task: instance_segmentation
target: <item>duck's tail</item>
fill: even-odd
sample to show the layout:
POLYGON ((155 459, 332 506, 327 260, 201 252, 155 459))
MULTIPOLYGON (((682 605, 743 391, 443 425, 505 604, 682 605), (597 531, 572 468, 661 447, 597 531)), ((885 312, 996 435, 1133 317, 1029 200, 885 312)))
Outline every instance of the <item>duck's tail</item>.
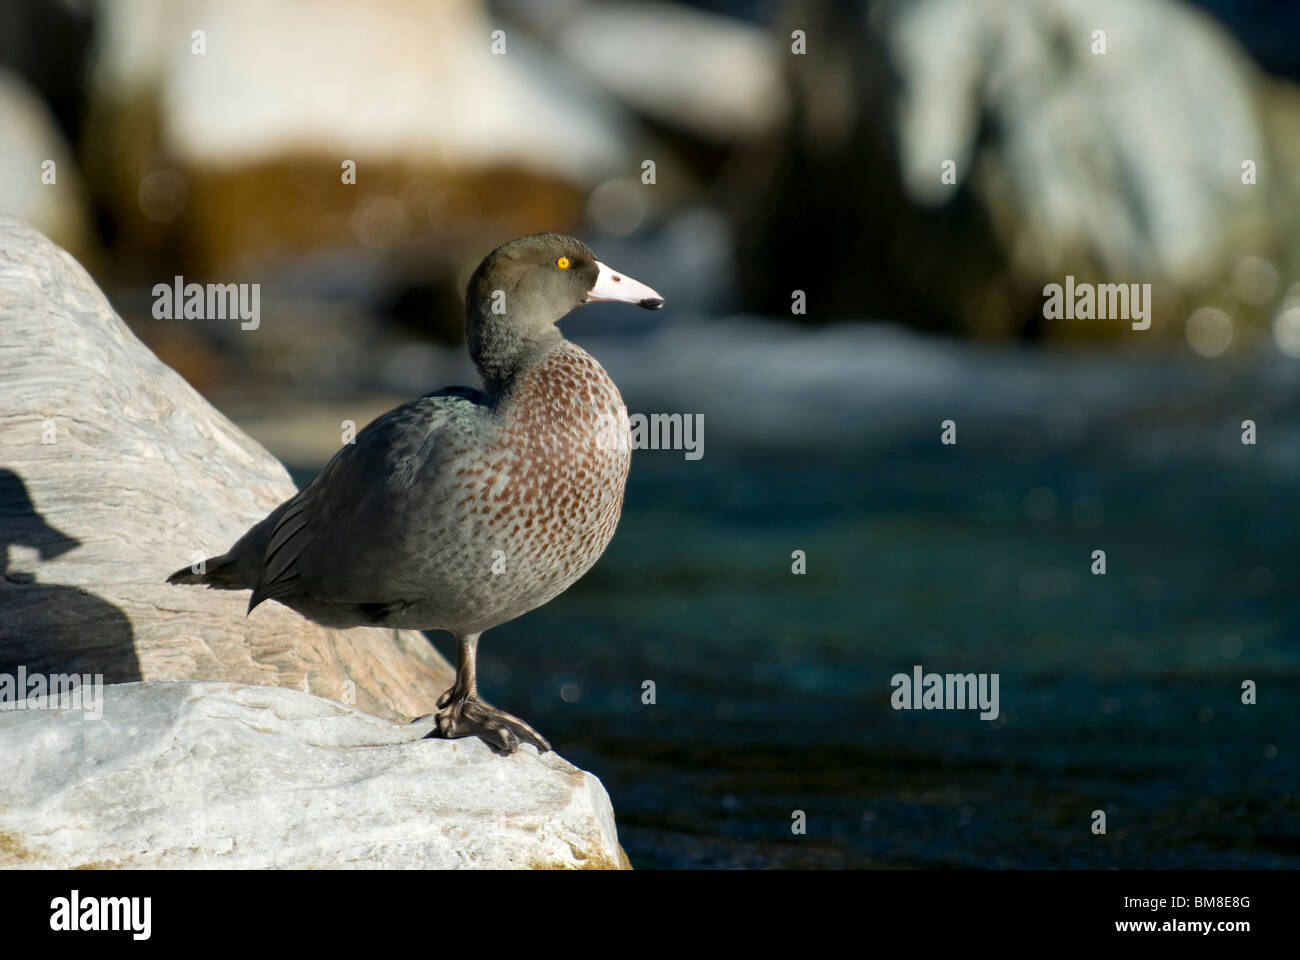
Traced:
POLYGON ((166 581, 171 584, 194 584, 205 585, 214 589, 248 589, 249 585, 245 583, 239 574, 234 558, 229 554, 223 554, 180 569, 170 575, 166 581))

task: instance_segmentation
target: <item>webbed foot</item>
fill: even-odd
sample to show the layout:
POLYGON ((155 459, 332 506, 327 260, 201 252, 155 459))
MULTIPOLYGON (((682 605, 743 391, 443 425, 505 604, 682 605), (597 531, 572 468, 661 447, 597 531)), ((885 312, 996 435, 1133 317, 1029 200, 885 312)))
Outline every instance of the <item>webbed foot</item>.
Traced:
POLYGON ((436 730, 426 736, 450 739, 477 736, 494 749, 505 754, 515 753, 520 742, 533 744, 541 754, 551 750, 550 743, 523 720, 479 700, 476 695, 462 696, 456 686, 441 695, 438 702, 439 712, 436 718, 436 730))

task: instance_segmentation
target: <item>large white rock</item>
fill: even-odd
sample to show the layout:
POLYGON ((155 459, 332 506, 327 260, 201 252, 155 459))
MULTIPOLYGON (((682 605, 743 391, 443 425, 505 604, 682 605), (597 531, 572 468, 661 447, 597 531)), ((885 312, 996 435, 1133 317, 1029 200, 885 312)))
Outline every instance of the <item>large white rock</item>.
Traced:
POLYGON ((123 0, 103 6, 103 37, 95 67, 97 96, 118 98, 142 95, 157 99, 165 145, 187 166, 228 168, 303 151, 365 162, 394 159, 417 165, 432 161, 454 167, 511 164, 579 183, 605 175, 626 164, 632 133, 624 112, 598 90, 561 70, 509 25, 494 19, 481 0, 419 0, 386 6, 383 15, 345 0, 325 0, 305 6, 284 0, 123 0), (193 32, 203 30, 204 54, 195 54, 193 32))
POLYGON ((899 75, 899 156, 905 188, 917 203, 939 206, 957 195, 938 175, 944 163, 953 160, 961 180, 971 178, 1021 267, 1057 272, 1080 250, 1096 255, 1109 275, 1166 278, 1195 289, 1232 252, 1231 240, 1267 211, 1267 190, 1242 188, 1242 161, 1255 160, 1261 185, 1270 182, 1269 153, 1256 101, 1258 74, 1233 38, 1210 17, 1171 0, 1015 0, 1003 4, 964 0, 912 0, 888 4, 872 19, 899 75))
POLYGON ((102 716, 81 710, 0 710, 0 868, 616 868, 624 865, 608 796, 598 780, 551 753, 541 756, 529 745, 509 757, 494 755, 480 740, 423 740, 431 723, 396 724, 317 697, 285 689, 217 683, 134 683, 105 687, 102 716))
POLYGON ((283 466, 215 409, 136 339, 78 263, 32 227, 0 215, 0 673, 24 666, 31 670, 103 674, 107 682, 202 679, 296 687, 347 702, 378 715, 407 719, 429 713, 454 673, 421 633, 368 628, 329 631, 272 602, 245 616, 247 593, 167 585, 164 578, 199 555, 217 555, 296 489, 283 466))

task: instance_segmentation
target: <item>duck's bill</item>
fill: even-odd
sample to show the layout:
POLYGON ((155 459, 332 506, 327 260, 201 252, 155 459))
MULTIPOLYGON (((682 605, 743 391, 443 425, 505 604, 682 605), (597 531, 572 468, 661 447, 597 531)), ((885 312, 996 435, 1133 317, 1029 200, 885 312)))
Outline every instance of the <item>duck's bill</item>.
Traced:
POLYGON ((595 283, 587 295, 586 302, 618 302, 634 304, 647 309, 660 309, 665 301, 656 291, 644 284, 614 270, 597 260, 598 275, 595 283))

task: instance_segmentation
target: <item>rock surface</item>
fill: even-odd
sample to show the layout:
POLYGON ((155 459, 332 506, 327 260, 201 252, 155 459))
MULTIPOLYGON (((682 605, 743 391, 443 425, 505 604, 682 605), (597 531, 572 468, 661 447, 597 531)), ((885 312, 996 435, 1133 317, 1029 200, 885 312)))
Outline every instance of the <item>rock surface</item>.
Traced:
POLYGON ((541 756, 529 745, 509 757, 496 756, 480 741, 421 740, 432 723, 395 724, 298 691, 217 683, 134 683, 105 687, 101 718, 82 710, 0 710, 0 751, 6 774, 0 778, 0 868, 615 868, 627 864, 618 845, 612 809, 600 781, 551 753, 541 756))
POLYGON ((245 618, 247 594, 166 585, 165 576, 201 555, 221 553, 248 527, 296 490, 284 468, 136 340, 80 265, 35 230, 12 217, 0 219, 0 673, 25 665, 32 671, 102 673, 106 682, 200 679, 302 688, 384 717, 407 719, 428 713, 454 677, 451 668, 419 633, 361 628, 341 632, 318 627, 278 604, 267 604, 245 618))

